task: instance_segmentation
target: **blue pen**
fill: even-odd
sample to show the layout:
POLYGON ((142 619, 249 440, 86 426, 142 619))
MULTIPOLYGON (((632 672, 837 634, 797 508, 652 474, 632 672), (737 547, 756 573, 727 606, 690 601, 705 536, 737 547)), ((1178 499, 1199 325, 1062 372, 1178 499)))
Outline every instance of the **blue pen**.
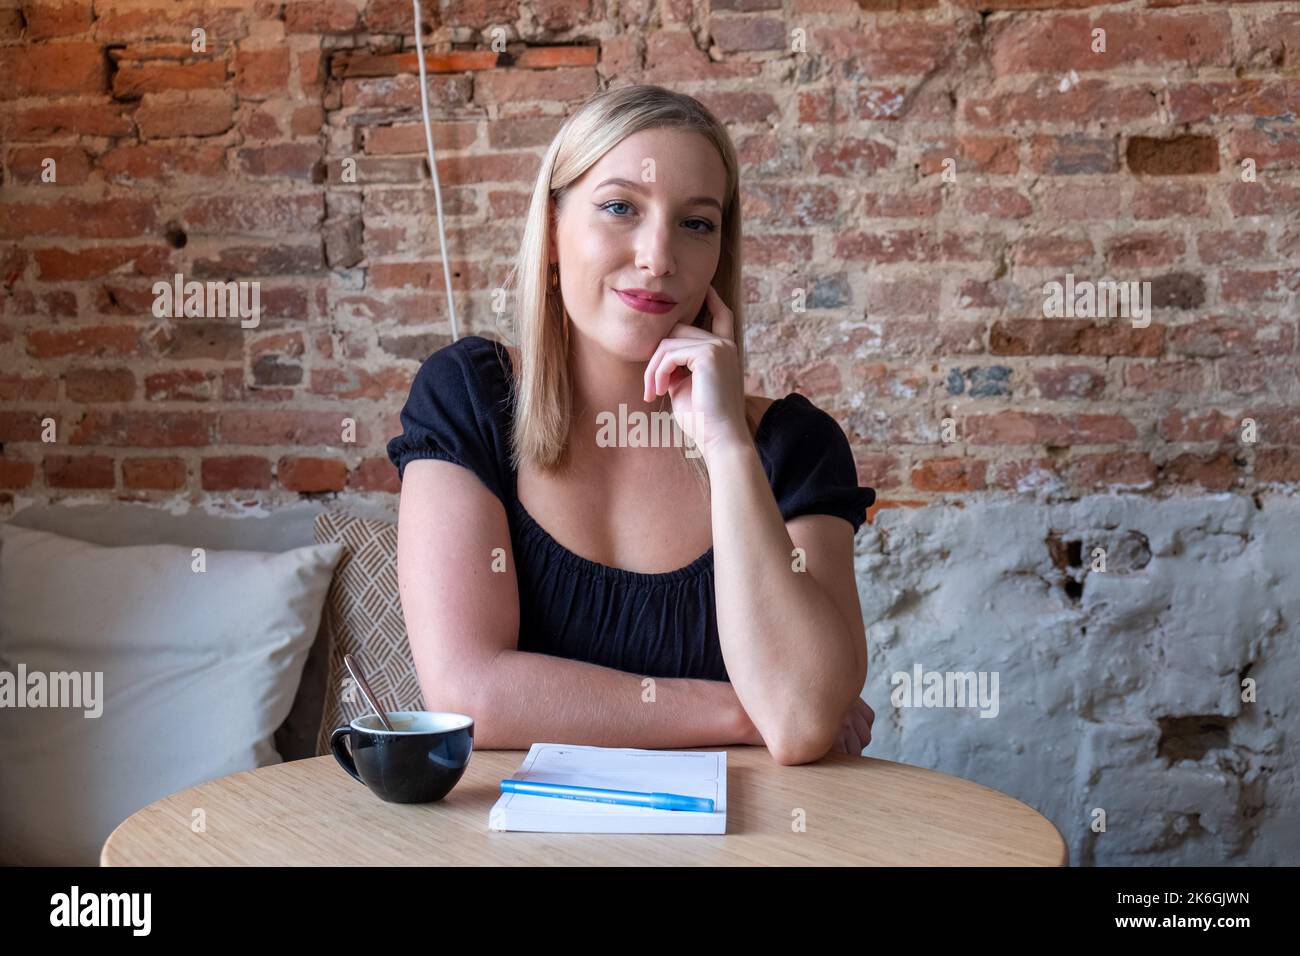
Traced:
POLYGON ((529 795, 648 807, 657 809, 714 813, 714 800, 670 793, 630 791, 508 779, 502 779, 501 792, 511 792, 529 795))

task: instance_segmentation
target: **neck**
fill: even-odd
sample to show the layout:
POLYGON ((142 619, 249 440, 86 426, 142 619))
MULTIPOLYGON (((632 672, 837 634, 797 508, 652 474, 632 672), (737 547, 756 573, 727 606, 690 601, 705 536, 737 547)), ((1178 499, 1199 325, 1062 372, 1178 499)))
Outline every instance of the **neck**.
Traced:
POLYGON ((670 412, 671 404, 666 394, 648 403, 644 401, 644 377, 646 362, 623 360, 604 351, 578 334, 571 338, 571 363, 573 382, 573 426, 570 433, 570 441, 583 447, 594 446, 597 429, 597 415, 605 410, 618 416, 620 404, 626 405, 627 412, 670 412))

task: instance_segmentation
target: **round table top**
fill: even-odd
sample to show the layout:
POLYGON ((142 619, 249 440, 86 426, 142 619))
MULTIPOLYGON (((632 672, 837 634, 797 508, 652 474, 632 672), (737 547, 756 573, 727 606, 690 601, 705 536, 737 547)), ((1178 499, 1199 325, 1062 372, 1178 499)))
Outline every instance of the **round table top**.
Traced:
POLYGON ((781 766, 761 747, 724 747, 728 755, 727 831, 724 835, 540 833, 490 830, 488 814, 500 795, 499 782, 519 769, 527 751, 475 750, 465 775, 443 800, 427 804, 393 804, 380 800, 327 755, 237 773, 173 794, 138 811, 112 831, 100 854, 103 866, 247 865, 334 866, 379 865, 959 865, 1067 865, 1066 843, 1051 822, 1021 801, 972 781, 893 761, 831 753, 812 765, 781 766))

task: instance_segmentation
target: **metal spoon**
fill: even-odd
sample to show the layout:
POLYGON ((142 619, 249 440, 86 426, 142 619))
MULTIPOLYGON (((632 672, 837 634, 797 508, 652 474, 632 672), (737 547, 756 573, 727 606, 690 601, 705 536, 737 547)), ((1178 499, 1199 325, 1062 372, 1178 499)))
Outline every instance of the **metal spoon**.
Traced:
POLYGON ((358 685, 367 701, 378 716, 385 729, 391 731, 395 729, 388 719, 384 710, 380 705, 376 696, 372 691, 363 674, 350 653, 345 653, 343 659, 346 667, 358 685))

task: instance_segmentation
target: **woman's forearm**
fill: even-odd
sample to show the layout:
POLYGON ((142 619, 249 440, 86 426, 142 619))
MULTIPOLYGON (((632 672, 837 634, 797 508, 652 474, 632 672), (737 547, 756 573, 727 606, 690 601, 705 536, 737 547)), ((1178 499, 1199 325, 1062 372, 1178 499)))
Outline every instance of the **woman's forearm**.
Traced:
POLYGON ((504 651, 463 678, 453 699, 427 699, 428 707, 462 712, 474 718, 476 749, 528 749, 534 742, 551 741, 593 746, 664 749, 763 743, 729 682, 697 679, 654 678, 551 655, 513 650, 504 651))
POLYGON ((819 758, 831 746, 830 733, 851 697, 861 691, 857 657, 847 624, 827 593, 810 574, 792 571, 793 544, 754 446, 749 442, 738 442, 711 452, 708 461, 711 480, 716 602, 719 637, 729 675, 775 757, 797 761, 819 758))

